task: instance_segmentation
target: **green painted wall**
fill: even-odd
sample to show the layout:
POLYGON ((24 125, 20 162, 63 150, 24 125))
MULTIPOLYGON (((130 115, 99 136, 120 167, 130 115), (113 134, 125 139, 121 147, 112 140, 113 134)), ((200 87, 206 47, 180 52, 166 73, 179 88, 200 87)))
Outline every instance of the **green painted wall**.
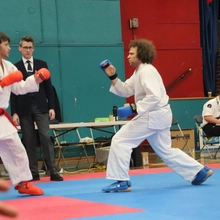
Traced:
POLYGON ((9 59, 14 63, 20 59, 20 53, 17 48, 21 37, 25 35, 30 35, 34 37, 35 41, 35 46, 34 57, 47 61, 51 73, 53 85, 55 86, 60 101, 63 120, 69 122, 93 121, 95 117, 105 117, 111 114, 113 105, 121 106, 125 103, 125 99, 116 96, 109 93, 110 82, 106 75, 99 69, 99 64, 102 60, 107 59, 111 60, 117 68, 117 71, 121 79, 124 79, 124 47, 121 35, 120 4, 120 0, 49 0, 45 1, 41 0, 9 0, 1 3, 0 11, 1 25, 1 30, 11 37, 11 51, 9 59))
POLYGON ((204 103, 210 99, 208 98, 193 98, 191 99, 172 99, 169 101, 173 114, 174 117, 178 120, 181 127, 181 128, 186 129, 191 129, 195 128, 194 118, 194 115, 197 115, 202 114, 202 111, 204 103))

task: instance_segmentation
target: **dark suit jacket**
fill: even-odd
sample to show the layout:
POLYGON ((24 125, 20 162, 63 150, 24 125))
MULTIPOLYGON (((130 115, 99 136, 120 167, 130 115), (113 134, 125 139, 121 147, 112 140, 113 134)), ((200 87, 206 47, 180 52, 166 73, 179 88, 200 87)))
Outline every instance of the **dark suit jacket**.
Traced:
MULTIPOLYGON (((49 79, 44 81, 40 83, 39 92, 34 93, 36 98, 37 103, 42 113, 48 113, 49 109, 54 109, 55 111, 55 102, 54 93, 50 77, 49 79)), ((31 114, 31 98, 29 94, 21 95, 16 95, 12 93, 10 102, 11 104, 11 114, 17 113, 20 116, 26 116, 30 114, 31 114)), ((34 63, 33 68, 34 68, 33 72, 37 71, 42 68, 46 68, 48 69, 47 63, 44 61, 36 59, 33 60, 34 63)), ((18 61, 20 62, 15 63, 15 66, 22 72, 24 81, 29 76, 24 65, 23 60, 18 61)))

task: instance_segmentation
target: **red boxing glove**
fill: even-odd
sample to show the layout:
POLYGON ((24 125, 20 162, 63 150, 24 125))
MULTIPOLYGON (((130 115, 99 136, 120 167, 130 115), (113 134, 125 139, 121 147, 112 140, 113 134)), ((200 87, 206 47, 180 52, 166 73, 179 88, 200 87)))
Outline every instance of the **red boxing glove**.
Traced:
POLYGON ((8 86, 16 82, 18 82, 22 80, 23 78, 23 73, 22 75, 21 71, 17 70, 18 71, 15 71, 9 74, 3 78, 0 82, 0 85, 3 89, 6 86, 8 86))
POLYGON ((49 70, 45 68, 42 68, 35 73, 35 74, 39 76, 41 79, 42 80, 44 80, 42 81, 46 80, 50 78, 50 74, 49 70))

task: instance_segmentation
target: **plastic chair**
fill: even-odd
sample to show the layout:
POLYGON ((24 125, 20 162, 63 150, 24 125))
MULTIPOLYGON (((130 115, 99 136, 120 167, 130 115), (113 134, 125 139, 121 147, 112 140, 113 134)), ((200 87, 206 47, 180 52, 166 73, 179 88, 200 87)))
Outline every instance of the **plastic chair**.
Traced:
POLYGON ((172 140, 177 139, 177 140, 182 139, 184 142, 184 144, 182 148, 180 149, 182 150, 186 149, 184 148, 187 147, 189 152, 192 157, 194 157, 194 156, 190 147, 188 143, 188 141, 189 137, 183 133, 183 132, 179 124, 177 119, 173 117, 172 122, 172 128, 176 128, 175 127, 178 129, 179 133, 179 135, 171 135, 171 138, 172 140))
POLYGON ((196 125, 197 133, 198 137, 199 135, 200 150, 200 154, 203 150, 207 150, 208 153, 211 159, 216 159, 217 154, 220 148, 220 137, 218 136, 211 136, 211 137, 206 135, 201 126, 201 125, 203 121, 202 115, 197 115, 193 117, 196 125), (213 155, 211 152, 212 150, 214 153, 213 155))
POLYGON ((114 126, 103 126, 89 127, 90 131, 91 137, 94 141, 93 140, 93 144, 95 155, 95 160, 97 159, 96 156, 97 158, 96 154, 97 156, 96 147, 98 146, 100 147, 105 146, 105 145, 110 143, 111 142, 111 138, 105 138, 107 137, 99 138, 95 138, 95 136, 93 130, 97 130, 102 132, 111 134, 113 136, 117 131, 116 126, 112 125, 114 126), (114 131, 109 131, 108 128, 112 128, 113 130, 114 131))
MULTIPOLYGON (((90 170, 91 166, 86 149, 86 147, 88 144, 88 143, 82 142, 80 142, 81 137, 79 132, 77 128, 73 128, 75 129, 71 129, 71 131, 75 131, 79 140, 78 142, 72 142, 60 141, 59 137, 65 134, 70 132, 70 130, 58 129, 52 129, 54 136, 55 143, 54 146, 55 149, 58 149, 58 158, 57 167, 59 168, 60 161, 62 160, 64 164, 67 171, 72 168, 73 168, 77 169, 80 162, 83 159, 87 161, 89 168, 90 170), (65 152, 70 146, 77 147, 81 148, 80 155, 76 165, 72 167, 68 167, 66 159, 64 155, 65 152), (84 157, 86 158, 83 158, 84 157)), ((92 142, 91 144, 89 144, 91 146, 92 142)))

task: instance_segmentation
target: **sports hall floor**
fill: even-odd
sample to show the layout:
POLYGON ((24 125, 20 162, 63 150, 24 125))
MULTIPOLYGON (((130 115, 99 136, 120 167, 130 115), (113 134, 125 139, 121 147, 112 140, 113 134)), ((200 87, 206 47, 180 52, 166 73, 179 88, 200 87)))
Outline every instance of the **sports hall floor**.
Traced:
MULTIPOLYGON (((0 194, 1 200, 16 207, 20 212, 19 217, 15 218, 21 220, 68 220, 74 219, 107 220, 111 219, 140 220, 144 219, 155 220, 204 220, 208 219, 215 220, 220 220, 220 163, 216 163, 206 164, 213 169, 214 173, 204 184, 197 186, 192 185, 181 178, 168 167, 144 168, 130 170, 132 186, 132 191, 124 193, 102 193, 101 188, 113 182, 105 179, 105 171, 80 173, 76 174, 63 174, 65 182, 51 182, 48 177, 41 177, 41 180, 33 183, 43 188, 45 196, 33 197, 19 194, 14 190, 12 186, 9 192, 0 194)), ((4 217, 0 217, 1 220, 8 219, 4 217)))

